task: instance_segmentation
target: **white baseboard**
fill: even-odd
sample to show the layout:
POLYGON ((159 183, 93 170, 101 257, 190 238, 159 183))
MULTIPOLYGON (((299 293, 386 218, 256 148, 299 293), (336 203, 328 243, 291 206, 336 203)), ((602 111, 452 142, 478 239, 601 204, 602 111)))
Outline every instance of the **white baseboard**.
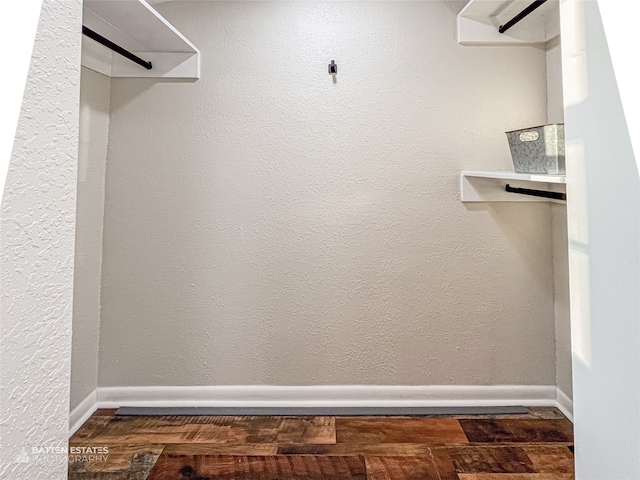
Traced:
POLYGON ((557 388, 556 391, 557 408, 573 423, 573 400, 567 395, 559 388, 557 388))
POLYGON ((571 400, 560 390, 553 386, 390 386, 368 385, 296 386, 235 385, 231 386, 179 386, 117 387, 99 387, 71 412, 71 436, 97 408, 117 408, 121 406, 142 407, 354 407, 456 407, 481 406, 556 406, 571 420, 571 400))
POLYGON ((101 407, 110 408, 122 406, 187 407, 203 406, 212 407, 393 407, 448 406, 497 406, 514 405, 537 406, 555 406, 556 396, 556 386, 361 386, 347 385, 325 386, 199 386, 177 387, 103 387, 98 390, 98 402, 101 407))
POLYGON ((71 410, 69 418, 69 437, 71 437, 86 421, 98 408, 98 403, 97 401, 99 389, 96 389, 84 398, 76 407, 71 410))

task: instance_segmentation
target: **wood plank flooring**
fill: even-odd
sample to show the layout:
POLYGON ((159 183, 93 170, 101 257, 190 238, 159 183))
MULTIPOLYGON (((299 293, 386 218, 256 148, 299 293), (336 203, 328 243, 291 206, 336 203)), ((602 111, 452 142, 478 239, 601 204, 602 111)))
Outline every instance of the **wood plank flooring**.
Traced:
POLYGON ((346 417, 116 416, 114 410, 98 410, 70 440, 70 447, 107 447, 108 455, 94 458, 88 455, 77 457, 69 465, 69 480, 558 480, 574 480, 572 424, 555 408, 529 408, 529 413, 521 415, 503 415, 411 417, 346 417))

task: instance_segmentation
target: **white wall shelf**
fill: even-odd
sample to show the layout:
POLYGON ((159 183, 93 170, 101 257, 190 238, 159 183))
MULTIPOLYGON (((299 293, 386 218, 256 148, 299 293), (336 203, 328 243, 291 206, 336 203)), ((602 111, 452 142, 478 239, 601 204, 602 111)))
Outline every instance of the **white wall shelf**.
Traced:
POLYGON ((562 175, 532 174, 527 174, 504 171, 462 171, 460 177, 461 201, 470 203, 479 202, 548 202, 565 204, 564 201, 507 192, 505 188, 507 184, 517 188, 524 188, 554 192, 566 193, 566 177, 562 175))
POLYGON ((499 33, 498 27, 506 23, 531 4, 533 0, 471 0, 459 14, 457 18, 458 35, 457 40, 461 45, 520 45, 543 44, 560 34, 559 20, 559 0, 549 0, 525 18, 504 33, 499 33))
POLYGON ((200 55, 197 48, 144 0, 84 0, 83 25, 143 59, 152 63, 153 69, 147 70, 87 37, 83 35, 82 58, 82 65, 110 77, 136 77, 198 79, 200 75, 200 55))

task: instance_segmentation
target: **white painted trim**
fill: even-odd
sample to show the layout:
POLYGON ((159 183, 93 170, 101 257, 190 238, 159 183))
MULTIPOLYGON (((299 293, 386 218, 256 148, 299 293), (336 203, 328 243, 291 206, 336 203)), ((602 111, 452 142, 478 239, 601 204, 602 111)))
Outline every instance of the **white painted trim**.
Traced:
POLYGON ((556 388, 556 398, 557 408, 573 423, 573 400, 567 395, 559 388, 556 388))
POLYGON ((197 386, 103 387, 98 389, 98 404, 100 408, 114 408, 122 406, 185 407, 203 406, 212 407, 407 407, 432 406, 505 406, 512 405, 535 406, 556 406, 556 386, 360 386, 350 385, 324 386, 240 386, 197 386))
POLYGON ((69 419, 69 437, 71 437, 87 420, 98 408, 97 397, 98 399, 98 388, 88 395, 70 412, 69 419))
POLYGON ((572 400, 561 390, 553 386, 372 386, 347 385, 327 386, 278 386, 241 385, 237 386, 179 386, 121 387, 99 387, 71 411, 69 436, 73 435, 98 408, 116 408, 122 406, 149 407, 311 407, 431 407, 492 406, 555 406, 572 422, 572 400))

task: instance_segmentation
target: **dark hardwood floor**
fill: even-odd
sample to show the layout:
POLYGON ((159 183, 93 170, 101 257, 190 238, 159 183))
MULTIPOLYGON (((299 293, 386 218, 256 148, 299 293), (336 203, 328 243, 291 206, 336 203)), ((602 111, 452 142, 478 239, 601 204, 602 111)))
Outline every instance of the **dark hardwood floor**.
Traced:
POLYGON ((572 424, 555 408, 530 408, 528 414, 518 415, 440 417, 309 417, 115 416, 114 410, 99 410, 70 438, 70 447, 107 447, 107 455, 79 455, 69 460, 69 480, 353 480, 568 480, 574 478, 572 424))

